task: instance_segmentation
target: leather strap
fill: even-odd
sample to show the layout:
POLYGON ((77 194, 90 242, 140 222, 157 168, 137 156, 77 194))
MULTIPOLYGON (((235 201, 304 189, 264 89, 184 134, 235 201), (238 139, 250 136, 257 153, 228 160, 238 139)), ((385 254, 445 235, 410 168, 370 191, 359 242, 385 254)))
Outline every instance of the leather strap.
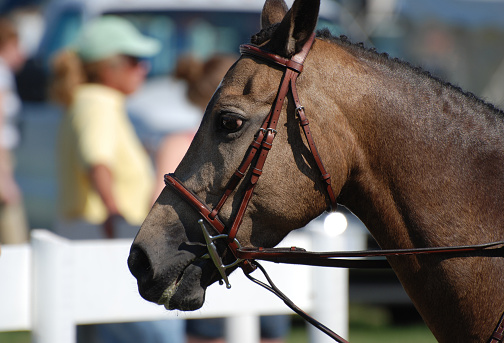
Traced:
POLYGON ((308 143, 311 152, 313 156, 318 168, 321 175, 321 180, 325 182, 326 187, 326 191, 329 196, 330 204, 329 211, 337 209, 337 200, 331 185, 331 176, 326 170, 323 163, 320 155, 318 151, 315 143, 309 126, 309 122, 305 114, 305 108, 301 105, 297 91, 296 85, 297 75, 291 80, 291 91, 296 107, 296 112, 300 120, 300 124, 302 128, 308 143))
POLYGON ((249 44, 245 44, 240 46, 240 53, 243 55, 250 55, 258 58, 270 63, 274 63, 279 66, 291 69, 297 72, 297 73, 301 73, 303 69, 303 63, 306 56, 303 57, 303 55, 307 55, 313 41, 308 44, 305 44, 305 47, 310 47, 306 50, 304 49, 296 56, 302 56, 295 60, 295 56, 293 59, 288 59, 283 57, 266 51, 254 45, 249 44))
POLYGON ((500 319, 499 323, 497 325, 488 343, 502 343, 504 339, 504 314, 503 314, 500 319))
POLYGON ((238 258, 252 260, 252 259, 269 261, 279 263, 300 264, 318 266, 325 266, 351 268, 387 268, 389 266, 386 260, 379 260, 375 259, 371 260, 362 259, 356 260, 346 260, 341 258, 383 257, 420 255, 427 254, 451 255, 462 254, 480 254, 483 250, 485 256, 504 256, 504 241, 499 241, 484 244, 464 246, 443 247, 404 249, 378 250, 354 251, 319 252, 310 252, 303 249, 295 247, 287 248, 239 248, 236 254, 238 258))

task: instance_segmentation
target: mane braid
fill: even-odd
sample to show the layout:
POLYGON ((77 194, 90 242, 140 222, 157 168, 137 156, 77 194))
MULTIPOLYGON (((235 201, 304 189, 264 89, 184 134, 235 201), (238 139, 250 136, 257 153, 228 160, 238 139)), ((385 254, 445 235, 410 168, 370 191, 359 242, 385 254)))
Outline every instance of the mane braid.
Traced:
MULTIPOLYGON (((443 86, 463 95, 474 102, 487 108, 487 109, 504 118, 504 111, 474 95, 473 93, 465 91, 460 87, 446 81, 438 77, 434 76, 429 72, 417 66, 411 64, 398 58, 392 58, 386 53, 381 53, 377 52, 376 48, 366 48, 363 43, 352 43, 347 36, 343 35, 336 37, 332 35, 328 28, 324 28, 316 32, 317 37, 348 48, 349 49, 356 54, 363 55, 367 57, 387 64, 392 66, 396 64, 400 65, 412 71, 416 74, 433 80, 443 86)), ((280 23, 278 23, 264 29, 251 37, 251 44, 260 45, 270 40, 280 23)))
POLYGON ((363 43, 352 43, 347 36, 342 35, 338 37, 333 36, 328 29, 324 29, 317 31, 317 37, 348 48, 356 54, 363 55, 372 59, 386 63, 390 65, 398 64, 412 71, 416 74, 426 77, 456 92, 461 94, 475 102, 485 107, 496 114, 504 118, 504 111, 494 106, 493 104, 486 102, 472 93, 463 90, 462 88, 433 75, 429 72, 417 66, 411 64, 398 58, 392 58, 386 53, 381 53, 377 52, 376 48, 366 48, 363 43))

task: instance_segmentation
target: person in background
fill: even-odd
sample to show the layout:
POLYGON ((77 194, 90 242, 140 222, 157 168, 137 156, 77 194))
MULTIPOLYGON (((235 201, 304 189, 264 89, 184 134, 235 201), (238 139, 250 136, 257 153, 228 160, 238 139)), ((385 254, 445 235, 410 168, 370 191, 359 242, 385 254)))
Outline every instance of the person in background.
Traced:
MULTIPOLYGON (((187 100, 201 108, 203 114, 207 105, 225 74, 236 60, 236 56, 222 55, 216 55, 205 61, 200 61, 190 56, 183 56, 178 60, 174 75, 178 79, 185 80, 187 84, 187 100)), ((196 130, 167 135, 160 144, 156 158, 157 182, 155 194, 159 195, 164 186, 164 174, 174 172, 189 147, 196 130)), ((211 319, 195 319, 186 321, 187 343, 225 343, 225 322, 223 318, 213 318, 211 319)), ((283 343, 290 327, 290 317, 283 315, 276 316, 265 316, 260 318, 262 343, 283 343)))
POLYGON ((74 46, 57 54, 53 60, 53 80, 51 90, 52 97, 67 109, 59 129, 59 203, 62 222, 57 228, 58 233, 69 238, 100 238, 133 237, 147 214, 151 204, 151 195, 153 184, 152 165, 128 118, 125 106, 126 97, 134 92, 143 84, 148 70, 142 59, 156 54, 160 48, 158 41, 141 35, 132 24, 118 17, 107 16, 96 19, 83 29, 74 46))
MULTIPOLYGON (((154 181, 151 161, 141 144, 127 115, 125 107, 126 97, 136 91, 144 82, 148 69, 142 59, 158 54, 161 44, 156 40, 143 35, 129 22, 117 16, 103 16, 95 19, 85 25, 74 44, 54 57, 53 64, 52 97, 66 108, 61 124, 59 140, 59 164, 60 220, 55 229, 56 233, 72 239, 129 238, 134 237, 150 208, 154 181)), ((185 341, 184 324, 183 320, 167 320, 163 321, 82 326, 78 328, 78 342, 134 343, 143 342, 181 343, 185 341)))
POLYGON ((24 65, 25 57, 21 50, 17 30, 12 21, 6 17, 0 17, 0 244, 16 244, 28 242, 28 227, 23 204, 21 192, 14 177, 14 160, 12 152, 21 139, 17 126, 16 120, 21 106, 21 102, 16 90, 14 75, 24 65))

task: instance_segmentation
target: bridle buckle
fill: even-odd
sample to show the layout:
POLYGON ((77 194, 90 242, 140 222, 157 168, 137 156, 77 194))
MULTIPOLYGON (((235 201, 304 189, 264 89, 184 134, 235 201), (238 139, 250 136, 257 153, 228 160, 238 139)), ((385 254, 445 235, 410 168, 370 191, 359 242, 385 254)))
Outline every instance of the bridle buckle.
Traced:
MULTIPOLYGON (((204 220, 199 218, 198 222, 201 226, 205 241, 208 253, 202 256, 202 258, 210 258, 219 272, 222 279, 218 282, 221 284, 226 283, 226 288, 230 290, 231 285, 226 274, 226 270, 236 266, 244 260, 240 259, 236 259, 233 263, 225 265, 222 260, 213 241, 220 239, 225 239, 227 240, 229 236, 226 234, 220 234, 212 236, 204 224, 204 220)), ((235 237, 234 241, 239 248, 241 248, 241 245, 235 237)))
POLYGON ((268 128, 264 129, 265 128, 260 128, 259 131, 261 131, 265 136, 269 132, 273 133, 273 134, 275 137, 278 132, 278 131, 272 128, 268 128))

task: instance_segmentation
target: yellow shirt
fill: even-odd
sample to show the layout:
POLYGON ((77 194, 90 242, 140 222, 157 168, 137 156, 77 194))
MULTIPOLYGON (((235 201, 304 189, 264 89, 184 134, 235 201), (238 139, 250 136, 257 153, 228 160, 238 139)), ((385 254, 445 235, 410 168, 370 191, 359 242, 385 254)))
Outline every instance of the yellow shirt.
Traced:
POLYGON ((59 146, 60 166, 59 186, 60 190, 60 212, 65 219, 82 219, 95 224, 103 223, 107 215, 105 207, 99 195, 92 186, 88 171, 90 167, 99 164, 106 165, 111 171, 114 183, 112 189, 118 209, 128 222, 133 225, 140 225, 145 218, 150 208, 154 181, 151 162, 136 134, 132 125, 127 116, 125 106, 125 97, 122 93, 106 86, 95 84, 85 84, 78 87, 74 95, 73 103, 63 119, 60 128, 59 146))

